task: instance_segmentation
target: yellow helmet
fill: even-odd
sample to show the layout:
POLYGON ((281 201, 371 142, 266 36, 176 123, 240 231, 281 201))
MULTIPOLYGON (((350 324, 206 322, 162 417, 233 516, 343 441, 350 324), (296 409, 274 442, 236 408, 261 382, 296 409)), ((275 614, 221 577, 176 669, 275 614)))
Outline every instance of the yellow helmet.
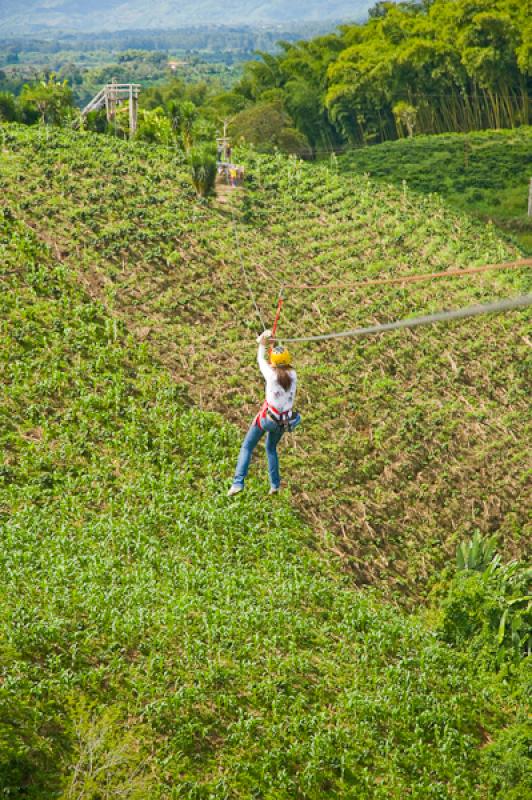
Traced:
POLYGON ((291 356, 289 352, 285 347, 281 346, 277 346, 272 349, 270 356, 270 361, 273 366, 291 366, 291 356))

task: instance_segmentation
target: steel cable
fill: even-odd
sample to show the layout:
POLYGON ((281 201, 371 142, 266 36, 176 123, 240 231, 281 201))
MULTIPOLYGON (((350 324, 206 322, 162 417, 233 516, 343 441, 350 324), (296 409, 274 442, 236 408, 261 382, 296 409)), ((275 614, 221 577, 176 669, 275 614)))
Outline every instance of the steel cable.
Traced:
POLYGON ((249 279, 242 254, 240 244, 240 240, 235 216, 233 208, 231 208, 232 220, 237 252, 239 257, 241 269, 247 289, 260 322, 262 326, 262 330, 265 330, 267 326, 264 321, 249 279))
POLYGON ((276 339, 285 343, 321 341, 350 337, 362 336, 397 330, 405 328, 410 328, 478 316, 484 314, 494 313, 527 307, 532 304, 532 294, 497 301, 489 304, 472 306, 450 311, 441 311, 433 314, 399 320, 394 322, 381 324, 334 333, 299 337, 285 337, 276 339))

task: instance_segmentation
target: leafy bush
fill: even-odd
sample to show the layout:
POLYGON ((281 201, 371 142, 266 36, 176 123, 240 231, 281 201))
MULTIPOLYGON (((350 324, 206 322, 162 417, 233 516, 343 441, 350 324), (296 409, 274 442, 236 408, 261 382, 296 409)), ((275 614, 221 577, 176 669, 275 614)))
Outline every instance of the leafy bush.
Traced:
POLYGON ((532 738, 529 721, 525 714, 522 722, 515 724, 500 732, 495 741, 489 744, 483 749, 482 756, 483 765, 486 771, 486 787, 490 796, 504 798, 504 800, 524 800, 532 795, 532 762, 530 756, 532 748, 532 738))
POLYGON ((439 630, 443 640, 466 653, 477 671, 479 683, 487 694, 499 694, 502 703, 519 701, 520 710, 513 722, 494 736, 486 736, 486 745, 482 750, 481 762, 486 772, 486 788, 490 797, 500 797, 506 800, 522 800, 530 795, 532 787, 532 769, 530 758, 532 738, 527 720, 527 708, 530 685, 529 661, 532 650, 532 597, 530 593, 532 569, 523 563, 515 562, 504 564, 495 552, 494 539, 483 539, 476 533, 472 540, 460 544, 457 553, 458 570, 439 605, 440 623, 439 630))
POLYGON ((293 127, 293 123, 290 117, 279 100, 272 99, 268 102, 264 102, 249 109, 245 109, 234 117, 231 123, 231 134, 236 142, 244 142, 255 147, 260 152, 273 153, 277 147, 284 152, 305 156, 311 155, 311 151, 308 141, 305 135, 293 127))
POLYGON ((73 95, 72 90, 66 81, 57 81, 54 75, 50 75, 48 79, 32 84, 25 85, 20 96, 20 105, 22 109, 26 108, 39 113, 41 122, 56 125, 60 125, 71 115, 73 107, 73 95))
POLYGON ((140 109, 138 112, 138 126, 136 135, 138 139, 147 142, 168 145, 172 142, 174 136, 171 123, 167 116, 159 109, 150 110, 140 109))
POLYGON ((529 592, 532 575, 532 568, 516 561, 504 564, 496 553, 494 539, 483 539, 477 532, 471 541, 460 543, 457 553, 458 572, 450 585, 448 593, 442 605, 442 632, 446 640, 460 646, 468 646, 475 651, 476 656, 486 660, 491 668, 507 662, 515 662, 532 652, 532 597, 529 592))
POLYGON ((17 111, 14 96, 7 92, 0 92, 0 122, 13 122, 17 117, 17 111))
MULTIPOLYGON (((17 685, 16 680, 13 686, 0 685, 0 798, 23 798, 27 800, 42 800, 56 796, 61 784, 62 761, 68 754, 68 741, 64 716, 52 702, 37 701, 29 685, 17 685)), ((12 662, 4 652, 2 662, 4 668, 12 662)))
POLYGON ((99 133, 105 133, 108 129, 108 124, 106 112, 105 110, 98 110, 87 113, 84 123, 84 126, 87 130, 99 133))
POLYGON ((188 161, 190 166, 192 181, 198 197, 202 198, 206 198, 214 193, 217 171, 216 151, 211 147, 204 145, 191 148, 188 154, 188 161))
POLYGON ((406 129, 408 137, 412 137, 414 134, 417 115, 417 109, 410 104, 404 101, 400 101, 394 105, 392 110, 400 136, 403 134, 403 129, 406 129))

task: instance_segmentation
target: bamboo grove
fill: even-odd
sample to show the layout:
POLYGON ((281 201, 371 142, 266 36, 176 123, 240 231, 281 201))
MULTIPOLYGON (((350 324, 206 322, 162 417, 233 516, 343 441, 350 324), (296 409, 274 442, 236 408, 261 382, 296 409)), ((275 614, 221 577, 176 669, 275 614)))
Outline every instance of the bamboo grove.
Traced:
POLYGON ((281 52, 277 55, 263 53, 260 60, 246 64, 243 77, 233 93, 227 96, 228 109, 241 106, 234 120, 235 133, 240 131, 242 114, 250 114, 249 104, 254 108, 257 121, 275 106, 288 114, 300 134, 314 151, 383 141, 420 133, 460 132, 479 129, 513 127, 530 122, 532 86, 532 19, 523 0, 424 0, 418 3, 379 2, 371 11, 367 23, 341 26, 337 32, 307 41, 281 44, 281 52))

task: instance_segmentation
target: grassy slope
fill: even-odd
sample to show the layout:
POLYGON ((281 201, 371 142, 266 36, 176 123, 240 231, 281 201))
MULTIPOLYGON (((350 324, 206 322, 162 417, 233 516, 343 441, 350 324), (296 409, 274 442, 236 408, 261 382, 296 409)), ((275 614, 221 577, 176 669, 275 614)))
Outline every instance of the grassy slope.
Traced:
POLYGON ((527 217, 528 186, 532 173, 532 128, 524 127, 516 130, 422 136, 362 149, 342 157, 339 162, 341 171, 351 175, 355 172, 386 180, 400 186, 404 180, 411 189, 425 193, 439 193, 457 208, 473 214, 483 220, 490 220, 517 240, 527 253, 532 253, 532 220, 527 217))
MULTIPOLYGON (((4 390, 0 402, 0 526, 0 796, 28 800, 137 798, 316 800, 323 798, 444 800, 487 798, 494 771, 487 742, 514 718, 517 702, 475 675, 475 662, 445 645, 419 621, 350 588, 334 562, 322 560, 310 546, 311 537, 284 499, 258 501, 258 479, 237 505, 225 499, 223 480, 237 451, 239 434, 217 415, 190 408, 183 391, 154 363, 146 347, 135 342, 76 286, 77 274, 59 265, 28 230, 0 212, 0 254, 4 272, 0 297, 0 372, 4 390)), ((489 798, 509 798, 511 771, 489 798)))
MULTIPOLYGON (((325 546, 347 555, 358 579, 376 582, 400 591, 421 589, 454 550, 456 540, 476 529, 498 532, 508 555, 524 548, 527 400, 527 312, 518 313, 369 339, 294 348, 301 375, 300 405, 306 425, 283 449, 283 467, 296 502, 325 546)), ((11 127, 7 129, 0 177, 4 201, 26 220, 80 276, 90 291, 137 333, 189 388, 200 407, 221 411, 245 428, 263 393, 254 361, 254 335, 258 325, 243 281, 228 208, 203 206, 195 202, 181 164, 165 150, 150 149, 89 135, 72 135, 11 127)), ((257 160, 250 168, 262 187, 254 201, 253 223, 238 222, 243 256, 266 319, 271 319, 281 280, 325 282, 487 263, 516 256, 492 231, 450 211, 436 198, 422 198, 359 179, 348 181, 321 167, 300 167, 281 158, 257 160)), ((289 292, 280 330, 286 334, 333 330, 516 294, 526 288, 525 272, 367 292, 289 292)))

